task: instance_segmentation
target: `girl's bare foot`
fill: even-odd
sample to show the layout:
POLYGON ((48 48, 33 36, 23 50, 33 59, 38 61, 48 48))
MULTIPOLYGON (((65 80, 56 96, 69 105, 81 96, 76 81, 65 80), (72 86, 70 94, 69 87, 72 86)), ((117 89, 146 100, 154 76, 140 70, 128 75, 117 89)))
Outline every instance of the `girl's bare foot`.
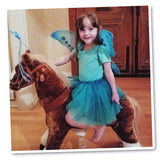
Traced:
POLYGON ((95 143, 99 141, 102 137, 105 130, 106 126, 98 126, 95 130, 94 137, 93 135, 92 142, 94 142, 95 143))

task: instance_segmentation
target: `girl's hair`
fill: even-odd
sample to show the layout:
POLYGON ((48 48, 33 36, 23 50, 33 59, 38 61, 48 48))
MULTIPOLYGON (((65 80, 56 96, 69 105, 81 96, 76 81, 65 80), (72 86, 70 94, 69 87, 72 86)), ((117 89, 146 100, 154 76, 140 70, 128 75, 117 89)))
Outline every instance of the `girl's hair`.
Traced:
POLYGON ((78 51, 78 43, 83 44, 85 43, 80 39, 79 33, 79 29, 82 29, 84 26, 83 22, 84 18, 85 18, 87 17, 90 21, 92 25, 92 26, 97 28, 97 36, 95 40, 96 45, 97 44, 101 44, 99 40, 99 36, 100 28, 101 27, 100 22, 98 18, 95 13, 89 12, 88 12, 84 14, 79 17, 76 21, 75 28, 76 26, 76 51, 78 51))

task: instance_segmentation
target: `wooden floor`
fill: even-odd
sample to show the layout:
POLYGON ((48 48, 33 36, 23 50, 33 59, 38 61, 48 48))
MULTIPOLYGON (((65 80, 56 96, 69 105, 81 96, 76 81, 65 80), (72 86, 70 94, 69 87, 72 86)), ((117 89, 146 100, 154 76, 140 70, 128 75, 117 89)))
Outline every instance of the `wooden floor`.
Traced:
MULTIPOLYGON (((47 128, 45 121, 45 113, 42 107, 38 104, 32 109, 28 111, 20 111, 15 108, 11 108, 11 135, 12 151, 33 150, 39 150, 39 146, 41 137, 47 128)), ((143 147, 152 147, 152 128, 151 99, 151 95, 150 78, 116 78, 116 82, 119 87, 129 96, 135 98, 138 102, 141 108, 141 110, 138 121, 138 135, 140 142, 143 147)), ((93 144, 90 140, 94 132, 92 129, 88 129, 85 137, 88 145, 83 148, 115 148, 120 147, 120 142, 116 134, 112 131, 110 127, 107 127, 103 137, 97 144, 93 144)), ((75 132, 70 131, 65 138, 63 143, 62 148, 79 148, 79 138, 73 133, 75 132)))

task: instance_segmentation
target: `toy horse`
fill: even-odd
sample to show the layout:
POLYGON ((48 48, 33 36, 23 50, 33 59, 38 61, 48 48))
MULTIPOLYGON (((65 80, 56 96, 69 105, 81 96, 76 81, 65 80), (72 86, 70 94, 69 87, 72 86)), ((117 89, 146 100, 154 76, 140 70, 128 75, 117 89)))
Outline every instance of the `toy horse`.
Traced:
MULTIPOLYGON (((72 128, 66 123, 65 119, 66 109, 66 105, 70 102, 71 98, 71 92, 69 82, 65 76, 56 70, 53 66, 46 62, 41 58, 31 54, 28 49, 25 54, 22 55, 21 65, 23 69, 31 79, 28 82, 24 80, 23 76, 21 74, 19 64, 15 67, 16 73, 10 81, 10 89, 17 91, 24 87, 25 87, 35 82, 35 86, 40 103, 43 107, 46 113, 46 122, 49 131, 49 135, 47 140, 46 149, 60 149, 64 138, 68 132, 72 128)), ((117 120, 114 125, 110 126, 116 133, 122 141, 124 147, 136 146, 140 146, 135 130, 136 108, 137 108, 132 99, 128 97, 123 101, 119 104, 123 107, 120 112, 117 116, 117 120)))

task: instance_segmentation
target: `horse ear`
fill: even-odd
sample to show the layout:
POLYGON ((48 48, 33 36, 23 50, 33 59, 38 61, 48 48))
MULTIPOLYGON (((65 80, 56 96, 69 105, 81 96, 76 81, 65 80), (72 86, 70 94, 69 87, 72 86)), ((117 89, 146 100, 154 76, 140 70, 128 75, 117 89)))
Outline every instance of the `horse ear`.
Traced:
MULTIPOLYGON (((27 52, 23 54, 22 57, 22 62, 26 65, 27 65, 31 64, 32 60, 31 62, 30 54, 27 52)), ((28 51, 29 51, 29 50, 28 49, 28 51)))
POLYGON ((24 52, 30 54, 32 52, 29 50, 27 50, 24 52))

